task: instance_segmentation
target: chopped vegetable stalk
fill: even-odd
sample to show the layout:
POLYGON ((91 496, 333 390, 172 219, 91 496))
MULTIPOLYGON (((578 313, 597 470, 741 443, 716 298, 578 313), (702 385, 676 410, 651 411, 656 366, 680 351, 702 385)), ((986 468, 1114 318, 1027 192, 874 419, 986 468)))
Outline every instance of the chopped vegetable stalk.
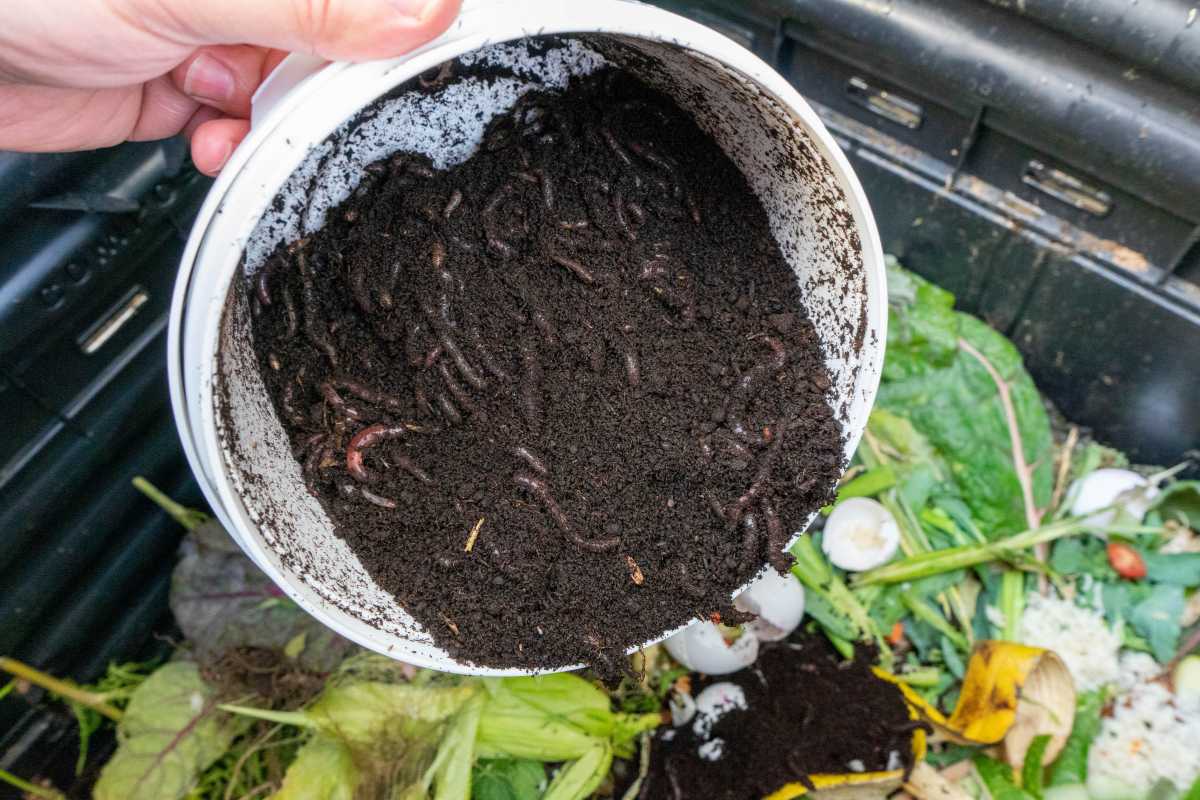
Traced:
POLYGON ((477 696, 468 701, 464 708, 456 715, 440 745, 436 761, 438 765, 435 775, 435 800, 469 800, 471 792, 471 771, 474 764, 475 741, 485 699, 477 696))
POLYGON ((139 476, 132 479, 133 486, 158 505, 179 524, 190 532, 211 519, 209 515, 199 510, 187 508, 172 499, 143 477, 139 476))
POLYGON ((948 623, 944 617, 925 601, 915 595, 912 591, 908 590, 901 593, 902 600, 907 608, 911 611, 914 617, 930 625, 943 635, 959 649, 965 651, 969 650, 969 645, 965 637, 948 623))
POLYGON ((1000 632, 1000 638, 1009 641, 1020 641, 1021 618, 1023 614, 1025 599, 1025 577, 1022 572, 1011 570, 1004 573, 1001 579, 999 604, 1003 620, 1003 626, 1000 632))
POLYGON ((613 753, 611 746, 606 742, 599 742, 576 760, 564 766, 555 776, 542 800, 583 800, 591 795, 607 776, 612 763, 613 753))

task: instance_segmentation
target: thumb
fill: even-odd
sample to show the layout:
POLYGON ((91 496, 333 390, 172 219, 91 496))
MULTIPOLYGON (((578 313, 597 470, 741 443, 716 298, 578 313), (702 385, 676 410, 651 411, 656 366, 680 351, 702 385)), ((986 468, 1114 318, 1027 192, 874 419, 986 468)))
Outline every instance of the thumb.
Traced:
POLYGON ((196 46, 211 44, 249 44, 291 51, 308 52, 329 60, 361 61, 394 56, 407 52, 436 37, 449 27, 460 10, 461 0, 204 0, 142 0, 143 19, 148 17, 156 27, 188 40, 196 46))

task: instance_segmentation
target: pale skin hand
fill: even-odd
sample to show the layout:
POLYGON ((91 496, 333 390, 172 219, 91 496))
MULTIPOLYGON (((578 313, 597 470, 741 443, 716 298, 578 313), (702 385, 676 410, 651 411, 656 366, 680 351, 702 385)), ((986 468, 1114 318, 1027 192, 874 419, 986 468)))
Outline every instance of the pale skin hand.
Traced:
POLYGON ((4 0, 0 13, 0 150, 44 152, 100 148, 126 141, 151 140, 183 133, 190 141, 194 164, 206 174, 217 174, 249 129, 250 98, 260 83, 289 51, 301 51, 329 59, 359 61, 400 55, 443 33, 457 15, 461 0, 4 0))

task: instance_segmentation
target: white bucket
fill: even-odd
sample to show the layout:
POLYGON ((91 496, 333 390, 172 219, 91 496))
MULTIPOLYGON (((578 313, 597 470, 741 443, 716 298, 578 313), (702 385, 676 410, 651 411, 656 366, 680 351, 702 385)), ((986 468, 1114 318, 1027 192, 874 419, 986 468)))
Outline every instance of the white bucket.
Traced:
POLYGON ((180 267, 169 329, 169 373, 174 412, 188 459, 215 514, 254 561, 300 606, 340 634, 370 649, 422 667, 481 675, 522 674, 520 669, 491 669, 450 659, 394 600, 373 582, 308 491, 260 378, 250 344, 246 293, 237 278, 243 253, 251 274, 277 242, 319 227, 324 210, 344 198, 353 187, 337 177, 398 150, 423 150, 441 167, 466 159, 486 124, 474 112, 500 113, 527 89, 560 84, 569 75, 593 70, 602 60, 624 67, 677 98, 741 169, 762 201, 784 255, 796 272, 807 312, 820 334, 833 380, 828 399, 845 426, 847 460, 861 436, 879 382, 886 325, 886 278, 878 234, 861 186, 832 138, 812 110, 781 76, 752 54, 718 33, 668 12, 628 0, 476 0, 467 0, 460 19, 440 38, 410 55, 388 61, 326 65, 293 55, 257 95, 252 131, 221 173, 199 214, 180 267), (384 102, 374 118, 352 119, 399 84, 459 56, 507 61, 522 53, 521 78, 462 82, 453 97, 404 95, 384 102), (570 34, 567 45, 530 60, 525 50, 502 44, 536 34, 570 34), (468 143, 448 151, 433 134, 451 125, 468 143), (308 194, 306 208, 275 200, 308 194))

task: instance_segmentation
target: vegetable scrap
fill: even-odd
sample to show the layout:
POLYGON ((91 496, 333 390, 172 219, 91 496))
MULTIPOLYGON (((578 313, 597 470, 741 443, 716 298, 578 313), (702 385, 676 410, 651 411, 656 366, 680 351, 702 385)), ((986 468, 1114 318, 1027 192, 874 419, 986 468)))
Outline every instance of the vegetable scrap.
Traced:
MULTIPOLYGON (((0 667, 21 679, 10 694, 41 687, 69 705, 80 721, 81 742, 115 724, 120 746, 97 782, 95 796, 344 800, 365 797, 513 800, 730 798, 784 800, 801 796, 1037 800, 1194 800, 1200 792, 1200 484, 1179 470, 1137 466, 1047 410, 1009 341, 954 308, 952 297, 892 262, 888 278, 893 324, 879 405, 825 520, 793 546, 790 575, 766 571, 723 613, 709 616, 632 658, 630 673, 612 689, 577 674, 483 680, 438 675, 366 653, 315 624, 265 579, 205 514, 182 508, 143 482, 140 487, 189 531, 172 585, 171 607, 188 641, 165 665, 115 665, 97 686, 78 686, 5 658, 0 667), (880 560, 874 553, 878 529, 837 544, 834 520, 862 511, 895 530, 896 550, 880 560)), ((621 556, 619 577, 631 587, 654 582, 655 570, 621 556)), ((516 454, 528 477, 545 476, 554 462, 543 452, 516 454)), ((0 779, 39 797, 61 796, 42 782, 0 772, 0 779)), ((713 452, 738 457, 741 450, 715 436, 713 452)), ((463 536, 483 514, 454 530, 454 545, 461 553, 463 536)), ((472 552, 489 550, 481 536, 472 552)))

